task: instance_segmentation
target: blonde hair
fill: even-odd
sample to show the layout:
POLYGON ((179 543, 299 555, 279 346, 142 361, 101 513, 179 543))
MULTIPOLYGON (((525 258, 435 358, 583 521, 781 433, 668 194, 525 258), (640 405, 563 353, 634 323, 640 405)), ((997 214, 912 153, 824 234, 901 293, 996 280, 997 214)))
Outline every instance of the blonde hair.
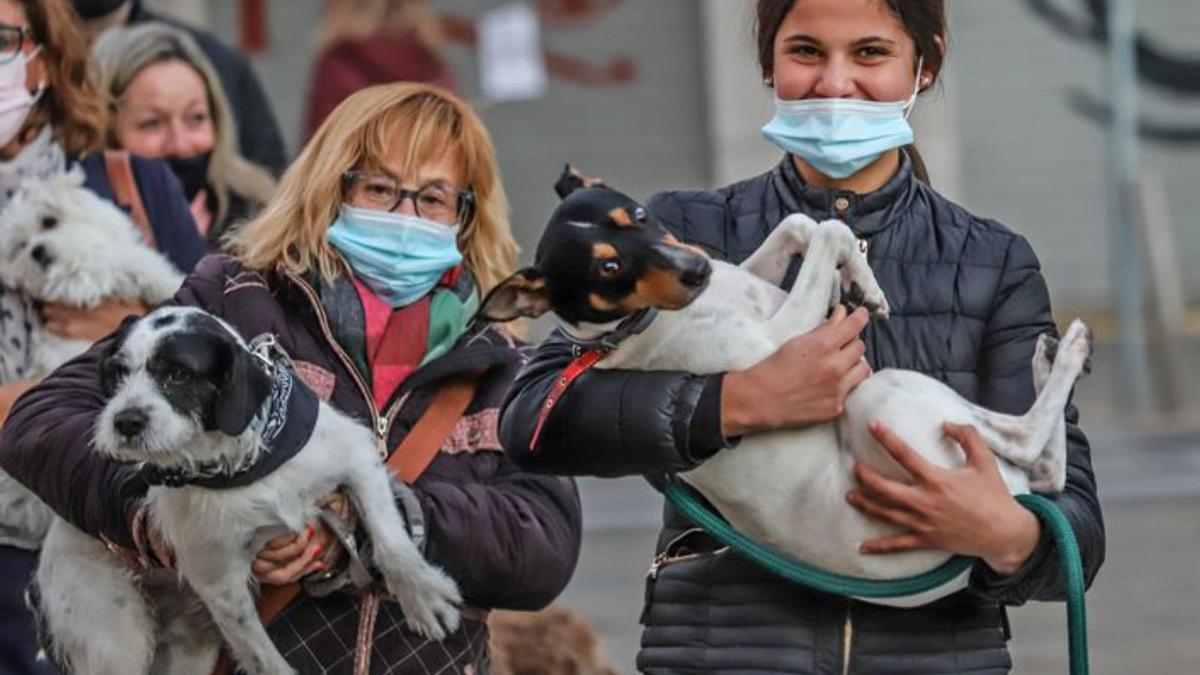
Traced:
POLYGON ((280 268, 302 275, 315 270, 329 283, 342 273, 341 260, 327 240, 326 231, 337 216, 343 198, 343 174, 348 170, 382 168, 394 141, 401 139, 408 143, 404 167, 416 168, 454 152, 464 186, 475 193, 475 208, 459 230, 458 245, 468 269, 484 294, 514 271, 518 250, 508 222, 509 204, 502 186, 492 141, 481 120, 466 103, 448 91, 430 84, 394 83, 370 87, 356 92, 333 110, 280 181, 278 193, 255 219, 231 236, 231 248, 246 267, 264 272, 280 268))
MULTIPOLYGON (((214 126, 214 144, 207 172, 207 182, 215 194, 217 205, 214 222, 223 223, 230 207, 230 192, 260 204, 265 203, 275 190, 275 181, 267 171, 242 157, 236 148, 236 122, 220 81, 210 61, 189 35, 166 24, 152 22, 131 27, 113 28, 102 34, 92 48, 95 71, 102 91, 109 97, 110 107, 116 108, 129 86, 140 73, 153 64, 171 61, 181 62, 191 67, 204 82, 214 126)), ((110 123, 108 131, 108 143, 111 148, 120 146, 114 135, 114 124, 110 123)))
POLYGON ((329 0, 326 5, 317 39, 317 52, 343 40, 355 39, 378 33, 399 33, 413 31, 426 47, 436 50, 443 44, 444 37, 438 15, 422 0, 329 0))

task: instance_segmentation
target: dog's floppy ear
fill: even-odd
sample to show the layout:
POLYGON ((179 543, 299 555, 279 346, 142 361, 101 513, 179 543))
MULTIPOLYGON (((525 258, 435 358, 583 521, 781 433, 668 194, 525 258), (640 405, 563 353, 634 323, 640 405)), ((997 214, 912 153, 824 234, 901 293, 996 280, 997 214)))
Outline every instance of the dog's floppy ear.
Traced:
POLYGON ((561 199, 565 199, 568 195, 580 189, 605 185, 601 178, 585 176, 568 163, 554 186, 555 192, 561 199))
POLYGON ((494 288, 482 302, 478 315, 485 320, 495 322, 506 322, 521 317, 537 318, 551 309, 549 293, 544 275, 535 267, 528 267, 518 271, 494 288))
POLYGON ((266 371, 253 355, 240 346, 230 342, 228 346, 230 354, 223 381, 214 404, 214 419, 216 428, 223 433, 232 436, 238 436, 244 431, 257 413, 271 390, 272 380, 266 371))
POLYGON ((108 344, 101 355, 100 366, 100 383, 102 393, 106 399, 113 396, 126 373, 126 366, 116 358, 132 326, 140 319, 136 317, 128 317, 120 325, 117 331, 111 336, 108 344))

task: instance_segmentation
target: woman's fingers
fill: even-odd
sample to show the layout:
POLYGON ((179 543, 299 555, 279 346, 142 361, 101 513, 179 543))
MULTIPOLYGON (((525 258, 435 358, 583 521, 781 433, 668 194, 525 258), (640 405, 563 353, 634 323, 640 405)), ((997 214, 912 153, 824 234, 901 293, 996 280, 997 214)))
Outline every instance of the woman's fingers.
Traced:
POLYGON ((918 481, 931 482, 935 479, 936 467, 921 457, 902 439, 889 428, 876 420, 869 423, 869 430, 876 439, 891 456, 918 481))
POLYGON ((869 516, 881 521, 899 526, 909 530, 915 530, 920 523, 915 515, 900 507, 870 497, 860 491, 852 491, 846 494, 847 502, 869 516))
POLYGON ((860 485, 860 491, 866 496, 870 498, 904 508, 913 509, 918 505, 920 494, 918 489, 906 484, 889 479, 867 464, 860 462, 856 462, 854 469, 855 476, 860 485))
POLYGON ((902 552, 929 548, 921 537, 913 534, 904 534, 890 537, 871 540, 861 544, 859 550, 861 554, 867 555, 902 552))
POLYGON ((272 585, 281 585, 294 582, 311 572, 324 569, 325 564, 316 558, 323 552, 322 547, 314 544, 306 549, 298 556, 283 564, 273 564, 260 558, 252 562, 252 569, 261 582, 272 585))
POLYGON ((948 422, 943 425, 945 435, 958 443, 965 453, 966 464, 983 468, 988 465, 995 466, 995 461, 990 449, 976 428, 971 425, 961 425, 948 422))
POLYGON ((310 525, 303 533, 283 535, 269 541, 259 553, 258 558, 279 564, 292 560, 304 552, 314 535, 314 528, 310 525))

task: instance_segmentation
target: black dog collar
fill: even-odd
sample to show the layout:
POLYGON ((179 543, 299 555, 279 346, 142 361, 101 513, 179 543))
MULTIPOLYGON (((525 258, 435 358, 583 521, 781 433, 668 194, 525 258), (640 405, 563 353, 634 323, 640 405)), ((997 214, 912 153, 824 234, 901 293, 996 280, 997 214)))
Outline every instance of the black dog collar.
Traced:
MULTIPOLYGON (((146 466, 142 473, 150 484, 171 487, 193 485, 210 489, 228 489, 246 486, 268 476, 297 454, 309 440, 315 428, 319 405, 319 400, 315 393, 295 376, 286 359, 268 351, 264 358, 270 366, 273 380, 271 391, 259 412, 251 423, 251 431, 257 435, 264 449, 255 463, 230 472, 226 466, 212 463, 191 469, 168 469, 146 466)), ((267 351, 275 345, 268 340, 267 351)))
POLYGON ((630 316, 624 320, 613 330, 594 339, 586 340, 574 336, 567 331, 562 331, 568 340, 572 343, 576 354, 593 350, 605 352, 610 352, 616 349, 625 339, 643 332, 653 321, 657 317, 658 310, 651 308, 646 308, 630 316))

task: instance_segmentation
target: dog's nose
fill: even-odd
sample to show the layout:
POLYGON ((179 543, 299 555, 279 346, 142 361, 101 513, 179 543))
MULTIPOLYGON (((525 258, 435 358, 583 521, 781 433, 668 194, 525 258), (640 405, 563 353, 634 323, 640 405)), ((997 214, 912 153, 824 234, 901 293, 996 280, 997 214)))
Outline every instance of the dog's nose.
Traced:
POLYGON ((119 412, 115 417, 113 423, 117 431, 123 436, 127 438, 132 438, 142 432, 145 428, 149 420, 147 415, 143 410, 136 408, 131 408, 119 412))
POLYGON ((47 267, 52 261, 52 257, 44 245, 38 244, 31 249, 30 254, 33 260, 43 267, 47 267))
POLYGON ((711 267, 706 261, 702 260, 699 263, 683 271, 680 277, 681 283, 690 288, 698 288, 704 285, 707 281, 711 273, 711 267))

